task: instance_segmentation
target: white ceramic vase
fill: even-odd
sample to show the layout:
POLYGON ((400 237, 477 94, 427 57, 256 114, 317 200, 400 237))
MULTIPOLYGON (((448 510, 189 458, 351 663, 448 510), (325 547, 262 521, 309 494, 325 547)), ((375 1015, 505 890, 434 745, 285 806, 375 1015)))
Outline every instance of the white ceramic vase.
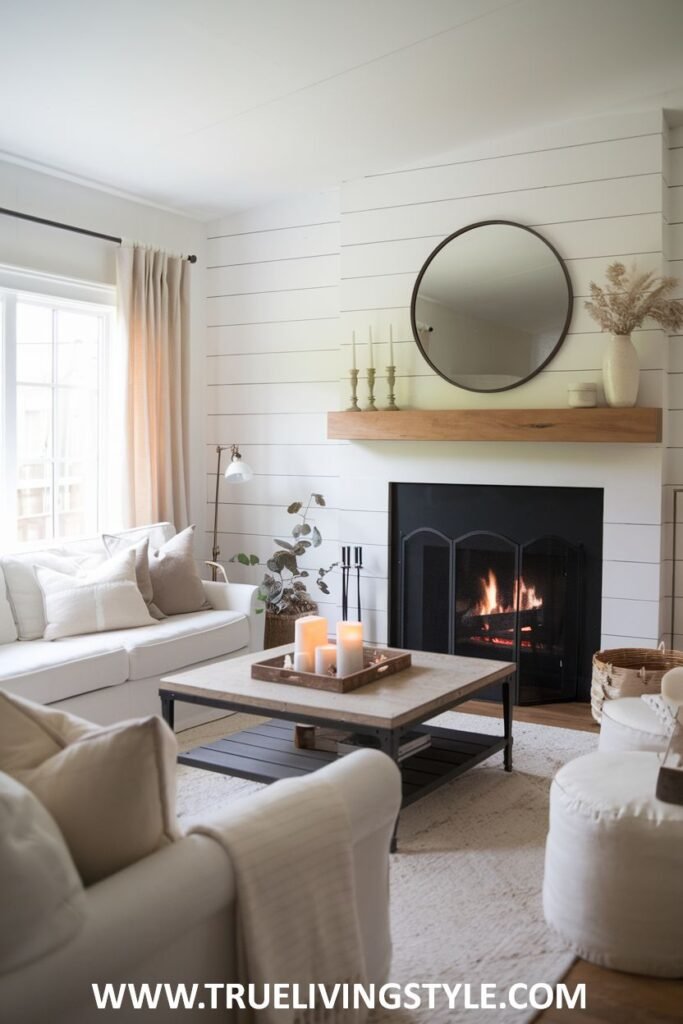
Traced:
POLYGON ((607 404, 612 407, 635 407, 638 393, 640 369, 638 355, 630 335, 612 335, 606 347, 603 359, 603 383, 607 404))

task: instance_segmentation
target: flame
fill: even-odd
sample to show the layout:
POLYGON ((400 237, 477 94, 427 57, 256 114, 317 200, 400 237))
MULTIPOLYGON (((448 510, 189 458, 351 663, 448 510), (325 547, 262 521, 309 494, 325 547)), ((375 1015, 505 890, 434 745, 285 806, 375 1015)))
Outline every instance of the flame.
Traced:
POLYGON ((536 592, 534 586, 527 586, 522 578, 515 581, 513 589, 513 596, 511 605, 505 605, 501 596, 496 575, 492 570, 488 570, 486 578, 481 580, 483 596, 469 614, 476 616, 481 616, 497 614, 512 613, 518 610, 526 610, 543 607, 543 600, 536 592))

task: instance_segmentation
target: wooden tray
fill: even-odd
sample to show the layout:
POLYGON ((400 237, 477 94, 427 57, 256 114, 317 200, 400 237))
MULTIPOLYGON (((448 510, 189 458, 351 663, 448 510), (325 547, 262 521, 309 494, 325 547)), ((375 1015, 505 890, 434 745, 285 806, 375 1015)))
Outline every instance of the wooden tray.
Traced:
POLYGON ((251 669, 252 678, 273 682, 277 682, 340 693, 350 692, 377 680, 404 670, 411 666, 411 653, 390 649, 379 649, 372 647, 364 647, 364 668, 355 673, 344 676, 328 675, 296 671, 292 668, 284 668, 285 654, 253 663, 251 669), (385 656, 385 660, 372 665, 371 660, 378 653, 385 656))

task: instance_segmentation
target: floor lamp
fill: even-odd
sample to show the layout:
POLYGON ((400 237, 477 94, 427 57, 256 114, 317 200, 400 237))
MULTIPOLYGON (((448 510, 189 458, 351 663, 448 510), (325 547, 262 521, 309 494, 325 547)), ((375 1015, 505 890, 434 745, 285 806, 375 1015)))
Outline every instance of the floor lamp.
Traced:
POLYGON ((221 475, 221 462, 222 452, 229 449, 231 453, 231 459, 224 473, 225 479, 231 483, 243 483, 252 479, 253 472, 250 466, 243 460, 238 445, 216 445, 217 459, 213 533, 212 561, 208 563, 211 567, 213 581, 217 580, 217 573, 219 569, 225 574, 223 567, 219 565, 218 560, 220 553, 218 542, 218 519, 219 491, 221 475))

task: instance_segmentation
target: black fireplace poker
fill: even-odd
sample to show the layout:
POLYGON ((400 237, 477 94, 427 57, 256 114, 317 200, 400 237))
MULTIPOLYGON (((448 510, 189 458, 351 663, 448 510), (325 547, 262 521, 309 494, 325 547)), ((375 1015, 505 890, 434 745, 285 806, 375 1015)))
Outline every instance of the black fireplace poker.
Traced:
POLYGON ((341 550, 342 592, 342 621, 348 621, 349 605, 349 591, 350 577, 352 569, 356 570, 357 612, 357 620, 361 621, 360 575, 362 567, 362 547, 354 545, 354 563, 351 562, 351 545, 342 545, 341 550))

